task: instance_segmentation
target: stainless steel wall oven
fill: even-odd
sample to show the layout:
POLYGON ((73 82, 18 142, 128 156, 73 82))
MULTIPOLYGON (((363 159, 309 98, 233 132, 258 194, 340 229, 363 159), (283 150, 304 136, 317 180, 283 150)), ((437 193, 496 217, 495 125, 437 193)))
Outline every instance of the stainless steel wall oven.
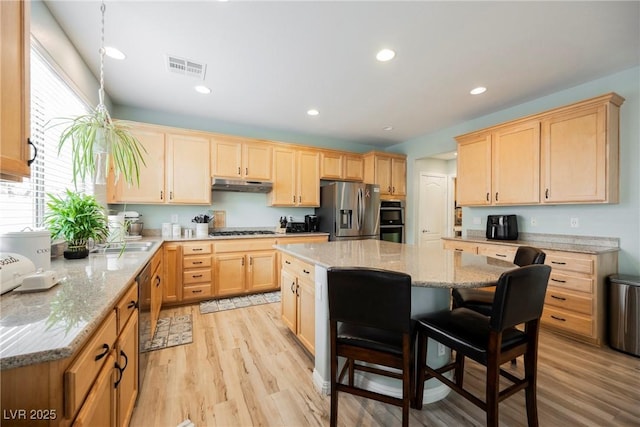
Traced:
POLYGON ((380 240, 382 240, 399 243, 405 243, 405 237, 404 224, 405 220, 404 215, 404 201, 398 200, 382 200, 380 210, 380 240))

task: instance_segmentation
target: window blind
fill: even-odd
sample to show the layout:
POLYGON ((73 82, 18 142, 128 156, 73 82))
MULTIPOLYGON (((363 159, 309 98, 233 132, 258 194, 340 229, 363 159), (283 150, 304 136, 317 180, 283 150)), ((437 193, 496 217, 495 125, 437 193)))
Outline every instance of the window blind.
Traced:
POLYGON ((22 182, 0 181, 0 232, 20 231, 27 227, 34 229, 43 228, 48 193, 59 195, 69 188, 74 191, 92 194, 93 190, 91 183, 78 184, 78 188, 74 190, 71 162, 71 147, 68 143, 58 155, 58 146, 59 136, 67 125, 51 126, 51 119, 76 117, 90 112, 90 108, 71 88, 38 51, 33 45, 30 58, 31 122, 30 137, 38 152, 36 159, 31 165, 31 176, 22 182))

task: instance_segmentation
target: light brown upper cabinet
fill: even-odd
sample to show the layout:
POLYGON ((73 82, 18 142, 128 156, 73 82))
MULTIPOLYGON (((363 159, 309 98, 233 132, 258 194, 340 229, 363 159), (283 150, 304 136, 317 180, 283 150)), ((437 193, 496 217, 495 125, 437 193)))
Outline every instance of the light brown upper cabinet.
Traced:
POLYGON ((320 151, 320 167, 321 171, 320 176, 321 179, 334 180, 362 181, 364 176, 364 162, 362 156, 360 155, 334 151, 320 151))
POLYGON ((514 125, 500 127, 495 130, 466 135, 458 138, 457 202, 461 205, 500 205, 535 204, 539 202, 540 125, 539 121, 535 120, 514 125))
POLYGON ((320 182, 320 155, 318 151, 289 148, 285 146, 280 147, 276 146, 273 150, 273 189, 270 194, 270 205, 275 206, 288 206, 311 207, 319 206, 320 200, 319 190, 320 182))
POLYGON ((581 203, 618 203, 619 123, 619 108, 625 100, 615 93, 608 94, 457 137, 458 144, 457 185, 457 203, 464 206, 581 203))
POLYGON ((258 141, 249 141, 238 138, 225 136, 216 136, 212 138, 211 167, 213 176, 223 178, 249 179, 256 180, 272 180, 272 146, 270 143, 258 141))
POLYGON ((574 105, 573 107, 560 110, 546 117, 542 122, 542 161, 541 165, 544 193, 542 199, 542 203, 617 203, 619 199, 619 109, 625 99, 616 94, 610 94, 574 105))
POLYGON ((406 197, 406 156, 397 154, 377 152, 369 152, 364 155, 364 182, 376 184, 380 185, 380 193, 382 198, 391 196, 398 197, 406 197))
POLYGON ((208 136, 197 133, 151 125, 137 124, 130 124, 130 129, 146 149, 145 165, 140 171, 140 185, 129 185, 121 179, 114 183, 114 177, 111 173, 107 189, 109 203, 123 203, 184 204, 211 204, 210 144, 208 136))
POLYGON ((28 136, 30 132, 30 73, 29 69, 30 47, 30 1, 0 1, 0 178, 9 180, 18 181, 30 176, 30 149, 28 143, 28 136))

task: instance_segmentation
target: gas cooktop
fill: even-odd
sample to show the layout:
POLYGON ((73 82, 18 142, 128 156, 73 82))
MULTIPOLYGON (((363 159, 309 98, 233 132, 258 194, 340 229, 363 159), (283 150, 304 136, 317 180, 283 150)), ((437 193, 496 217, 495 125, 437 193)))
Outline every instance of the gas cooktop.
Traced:
POLYGON ((210 237, 225 236, 231 236, 254 235, 270 235, 277 234, 273 231, 269 230, 240 230, 236 231, 218 231, 210 232, 209 235, 210 237))

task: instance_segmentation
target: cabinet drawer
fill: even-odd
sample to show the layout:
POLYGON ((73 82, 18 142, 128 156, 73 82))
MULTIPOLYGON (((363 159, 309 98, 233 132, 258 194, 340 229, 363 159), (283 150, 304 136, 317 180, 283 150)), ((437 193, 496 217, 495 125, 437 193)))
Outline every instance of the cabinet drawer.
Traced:
POLYGON ((518 247, 508 247, 496 245, 478 245, 478 254, 510 262, 513 262, 518 247))
POLYGON ((256 239, 239 239, 222 241, 214 243, 215 253, 236 252, 246 252, 260 250, 272 250, 276 240, 272 238, 258 238, 256 239))
POLYGON ((315 282, 315 266, 296 258, 294 264, 296 267, 299 278, 308 279, 315 282))
POLYGON ((116 306, 117 318, 117 333, 119 334, 122 330, 126 324, 131 315, 135 312, 139 305, 138 296, 138 284, 134 282, 127 293, 123 296, 116 306))
POLYGON ((541 320, 542 324, 555 328, 590 337, 593 337, 593 319, 589 316, 583 315, 576 313, 571 313, 565 310, 548 307, 544 307, 543 314, 541 320))
POLYGON ((591 297, 580 294, 573 293, 550 285, 547 290, 545 298, 545 304, 549 306, 570 310, 588 315, 592 315, 593 311, 593 301, 591 297))
POLYGON ((446 250, 452 250, 460 252, 466 252, 474 254, 478 254, 478 245, 475 243, 459 241, 443 240, 443 248, 446 250))
POLYGON ((104 321, 94 335, 80 352, 68 369, 66 370, 64 375, 65 389, 66 415, 70 418, 75 414, 82 404, 84 399, 96 378, 109 353, 114 346, 117 334, 116 329, 116 314, 113 310, 104 321))
POLYGON ((211 256, 190 256, 184 258, 183 263, 183 269, 210 267, 211 265, 211 256))
POLYGON ((561 254, 551 251, 546 251, 546 255, 545 264, 550 265, 555 270, 560 270, 576 272, 588 274, 593 274, 594 270, 593 258, 587 256, 582 258, 579 254, 570 257, 563 253, 561 254))
POLYGON ((212 250, 212 247, 210 243, 192 243, 188 244, 183 244, 183 255, 211 254, 212 250))
POLYGON ((200 284, 202 285, 183 286, 183 300, 200 299, 204 297, 209 297, 212 295, 211 290, 211 284, 200 284))
POLYGON ((285 269, 294 273, 295 275, 295 267, 296 269, 295 260, 296 258, 290 255, 285 253, 281 253, 281 268, 285 269))
POLYGON ((294 244, 303 243, 322 243, 328 241, 328 235, 321 235, 319 236, 311 236, 289 237, 280 237, 275 240, 275 244, 280 245, 294 244))
POLYGON ((211 269, 198 269, 196 270, 192 270, 183 272, 183 284, 188 284, 208 282, 210 285, 212 276, 211 273, 211 269))
POLYGON ((583 292, 590 294, 592 294, 594 281, 593 278, 570 275, 555 271, 554 267, 551 272, 548 284, 552 286, 583 292))

